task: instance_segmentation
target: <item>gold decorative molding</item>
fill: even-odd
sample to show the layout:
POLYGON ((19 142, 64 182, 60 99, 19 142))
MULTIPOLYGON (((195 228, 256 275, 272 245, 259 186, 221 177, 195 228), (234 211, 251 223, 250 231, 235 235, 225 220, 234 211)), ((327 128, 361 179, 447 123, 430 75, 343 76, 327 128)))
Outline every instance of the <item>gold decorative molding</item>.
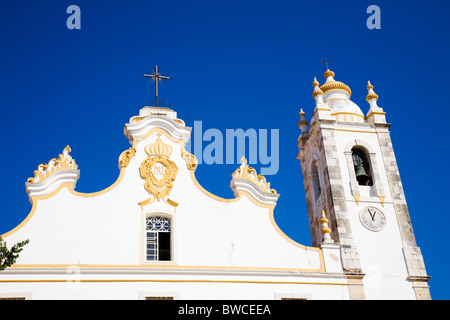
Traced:
POLYGON ((149 193, 151 195, 159 201, 167 196, 170 192, 173 186, 173 182, 176 178, 178 172, 178 168, 175 163, 171 160, 169 158, 172 152, 172 147, 164 143, 161 138, 161 134, 157 133, 157 138, 155 143, 145 147, 145 151, 149 156, 142 163, 140 167, 140 172, 145 181, 144 187, 149 193))
POLYGON ((198 164, 198 161, 196 157, 192 154, 184 150, 183 150, 181 154, 181 157, 185 160, 187 164, 187 168, 190 170, 194 170, 198 164))
MULTIPOLYGON (((324 93, 328 92, 326 91, 337 90, 342 90, 346 91, 349 95, 351 98, 351 89, 345 84, 341 82, 337 81, 334 80, 335 73, 329 69, 328 68, 324 74, 325 79, 328 79, 330 76, 332 79, 326 82, 318 88, 324 93)), ((314 87, 317 81, 316 80, 313 84, 314 87)))
POLYGON ((312 95, 314 99, 315 98, 317 97, 315 96, 321 95, 325 94, 324 93, 319 87, 318 87, 314 88, 312 95))
POLYGON ((180 204, 168 198, 166 202, 171 205, 171 206, 176 207, 180 204))
POLYGON ((126 168, 129 164, 131 160, 135 155, 136 153, 136 149, 132 147, 122 153, 119 158, 119 162, 120 168, 126 168))
MULTIPOLYGON (((167 116, 167 114, 166 113, 158 112, 153 112, 152 110, 151 114, 150 114, 146 116, 136 116, 132 117, 130 122, 133 123, 137 123, 147 118, 155 115, 160 116, 167 116)), ((175 119, 176 122, 180 124, 184 125, 180 119, 175 119)), ((170 110, 169 108, 157 108, 159 109, 170 110)), ((154 106, 153 108, 155 108, 154 106)))
POLYGON ((357 130, 345 129, 341 129, 335 128, 334 131, 352 132, 365 133, 377 133, 377 131, 373 130, 366 130, 368 131, 361 130, 357 130))
POLYGON ((367 102, 371 100, 371 99, 375 99, 378 100, 378 95, 376 93, 372 92, 373 93, 369 93, 366 98, 366 100, 367 102))
POLYGON ((314 118, 317 112, 320 111, 327 111, 331 112, 331 109, 329 108, 322 108, 316 107, 312 116, 312 118, 314 118))
POLYGON ((353 196, 355 199, 357 206, 359 206, 360 196, 361 195, 353 195, 353 196))
POLYGON ((266 181, 266 179, 262 174, 258 175, 255 169, 248 166, 246 157, 241 157, 241 165, 232 175, 232 179, 243 179, 254 182, 263 192, 274 194, 277 193, 275 189, 270 189, 270 183, 266 181))
POLYGON ((366 120, 372 116, 375 115, 386 115, 386 112, 370 111, 366 117, 365 118, 366 120))
POLYGON ((380 200, 382 206, 384 207, 385 199, 387 197, 383 196, 378 196, 378 197, 380 200))
POLYGON ((137 123, 141 121, 146 118, 146 116, 140 117, 141 116, 136 116, 132 118, 131 121, 133 123, 137 123))
POLYGON ((51 159, 48 164, 40 164, 37 170, 34 171, 34 177, 30 177, 27 181, 29 183, 35 183, 42 182, 54 173, 58 171, 69 169, 67 170, 77 170, 78 166, 73 158, 68 154, 72 151, 68 145, 59 156, 58 158, 51 159))
POLYGON ((161 138, 161 134, 157 132, 157 137, 156 142, 145 147, 145 150, 148 155, 153 156, 160 156, 164 157, 169 158, 172 153, 172 147, 169 145, 164 143, 161 138))
POLYGON ((319 87, 322 91, 324 93, 328 92, 326 91, 337 90, 342 90, 346 91, 351 97, 351 89, 345 84, 341 82, 337 81, 329 81, 319 87))

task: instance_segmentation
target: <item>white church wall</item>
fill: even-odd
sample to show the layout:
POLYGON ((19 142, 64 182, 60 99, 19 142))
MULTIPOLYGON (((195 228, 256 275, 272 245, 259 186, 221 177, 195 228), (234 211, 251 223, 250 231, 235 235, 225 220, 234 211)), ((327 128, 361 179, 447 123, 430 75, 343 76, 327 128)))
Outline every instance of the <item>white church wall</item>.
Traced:
POLYGON ((348 299, 347 281, 340 267, 339 250, 330 249, 324 259, 322 249, 303 246, 288 238, 276 225, 273 215, 275 205, 260 202, 250 194, 236 186, 234 199, 222 199, 208 192, 198 183, 181 154, 183 144, 161 129, 151 131, 133 146, 137 152, 121 171, 116 183, 105 190, 89 194, 74 191, 71 183, 63 184, 50 194, 32 198, 34 208, 24 223, 4 236, 9 244, 30 238, 30 242, 20 256, 16 265, 1 273, 2 293, 21 292, 34 299, 136 299, 148 293, 172 292, 176 299, 273 299, 283 297, 305 297, 311 299, 348 299), (170 158, 179 170, 167 199, 152 202, 139 171, 141 164, 148 156, 144 148, 157 140, 157 132, 165 145, 172 147, 170 158), (151 262, 145 259, 145 220, 150 215, 160 215, 171 218, 172 260, 151 262))
POLYGON ((210 282, 206 280, 188 281, 175 280, 166 282, 154 281, 109 281, 89 281, 71 282, 59 281, 43 283, 39 282, 25 282, 13 284, 2 284, 2 292, 5 297, 14 296, 37 300, 81 300, 97 299, 114 300, 133 300, 144 299, 151 297, 169 297, 175 300, 181 299, 196 300, 268 300, 292 298, 313 300, 317 299, 336 300, 344 300, 349 299, 347 285, 338 284, 329 284, 322 280, 315 282, 310 280, 308 284, 283 282, 265 278, 256 280, 243 278, 239 281, 215 280, 210 282))

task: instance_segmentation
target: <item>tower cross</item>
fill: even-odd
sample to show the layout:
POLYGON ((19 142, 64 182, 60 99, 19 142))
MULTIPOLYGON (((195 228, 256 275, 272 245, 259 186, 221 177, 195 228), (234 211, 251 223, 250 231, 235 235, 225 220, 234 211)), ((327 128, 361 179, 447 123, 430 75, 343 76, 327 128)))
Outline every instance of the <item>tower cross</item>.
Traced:
POLYGON ((328 60, 326 56, 325 55, 325 59, 320 61, 322 63, 326 62, 324 63, 326 63, 327 71, 329 69, 328 65, 328 61, 329 62, 334 60, 328 60))
POLYGON ((161 75, 158 71, 158 65, 156 65, 155 70, 150 74, 142 74, 143 77, 147 78, 151 78, 155 83, 155 106, 158 107, 158 93, 159 95, 158 89, 158 85, 161 80, 167 80, 171 79, 170 77, 161 75))

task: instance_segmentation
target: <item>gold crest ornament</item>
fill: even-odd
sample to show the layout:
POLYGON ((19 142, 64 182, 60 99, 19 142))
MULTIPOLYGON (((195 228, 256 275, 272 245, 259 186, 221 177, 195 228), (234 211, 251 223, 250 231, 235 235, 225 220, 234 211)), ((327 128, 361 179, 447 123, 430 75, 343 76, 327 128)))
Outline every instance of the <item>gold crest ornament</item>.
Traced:
POLYGON ((149 156, 141 163, 140 170, 141 175, 145 180, 144 188, 159 201, 167 196, 170 192, 173 186, 173 182, 176 178, 178 172, 178 168, 174 162, 169 159, 172 152, 172 147, 164 143, 161 138, 161 134, 157 133, 157 138, 155 143, 145 147, 145 151, 149 156))

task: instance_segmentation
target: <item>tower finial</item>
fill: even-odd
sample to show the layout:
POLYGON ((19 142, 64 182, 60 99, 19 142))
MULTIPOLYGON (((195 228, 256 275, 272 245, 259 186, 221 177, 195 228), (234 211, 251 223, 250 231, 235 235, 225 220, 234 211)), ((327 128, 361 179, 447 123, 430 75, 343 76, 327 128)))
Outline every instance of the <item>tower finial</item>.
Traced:
POLYGON ((299 115, 300 116, 300 120, 298 124, 298 126, 302 132, 302 133, 307 132, 307 129, 309 125, 309 123, 305 118, 305 113, 301 107, 299 115))
POLYGON ((314 88, 313 93, 312 95, 315 100, 318 95, 322 95, 323 97, 323 92, 320 88, 319 86, 319 82, 317 80, 315 76, 314 79, 313 86, 314 88))
POLYGON ((331 230, 328 226, 328 222, 329 222, 326 216, 325 210, 322 210, 322 216, 320 220, 320 222, 322 225, 322 227, 321 232, 324 237, 323 243, 333 243, 335 242, 331 239, 330 233, 331 235, 331 230))
POLYGON ((370 82, 369 80, 368 83, 368 87, 367 85, 368 94, 366 98, 366 101, 369 102, 373 99, 376 99, 376 101, 378 100, 378 96, 373 90, 374 87, 373 86, 370 82))
POLYGON ((380 108, 377 104, 378 99, 378 95, 373 90, 374 86, 372 85, 370 81, 368 81, 368 83, 367 87, 368 93, 366 99, 370 106, 370 108, 366 117, 366 122, 371 123, 386 123, 385 113, 382 108, 380 108))
MULTIPOLYGON (((324 78, 327 79, 328 82, 329 77, 334 78, 335 77, 335 73, 329 69, 327 69, 327 70, 324 74, 324 78)), ((335 79, 331 79, 333 80, 335 79)))
POLYGON ((318 87, 319 86, 319 82, 317 80, 315 76, 314 79, 313 84, 312 84, 314 88, 318 87))

